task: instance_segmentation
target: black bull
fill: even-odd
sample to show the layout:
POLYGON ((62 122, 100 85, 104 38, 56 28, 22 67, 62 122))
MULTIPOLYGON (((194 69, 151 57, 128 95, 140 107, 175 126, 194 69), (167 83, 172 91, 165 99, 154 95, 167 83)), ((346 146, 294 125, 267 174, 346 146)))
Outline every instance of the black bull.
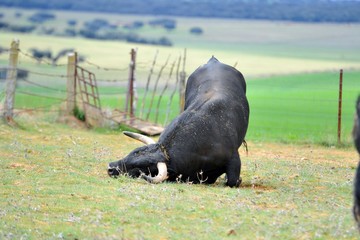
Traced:
POLYGON ((165 181, 163 180, 213 184, 221 174, 227 173, 227 185, 231 187, 238 186, 241 182, 240 172, 242 168, 238 149, 244 141, 248 126, 249 116, 249 107, 246 95, 246 85, 243 75, 233 67, 220 63, 214 56, 206 64, 200 67, 190 75, 186 86, 184 111, 175 119, 171 122, 160 136, 157 143, 144 136, 127 132, 125 134, 148 144, 133 151, 123 159, 109 164, 108 173, 112 177, 124 173, 134 177, 142 177, 151 182, 155 183, 165 181))

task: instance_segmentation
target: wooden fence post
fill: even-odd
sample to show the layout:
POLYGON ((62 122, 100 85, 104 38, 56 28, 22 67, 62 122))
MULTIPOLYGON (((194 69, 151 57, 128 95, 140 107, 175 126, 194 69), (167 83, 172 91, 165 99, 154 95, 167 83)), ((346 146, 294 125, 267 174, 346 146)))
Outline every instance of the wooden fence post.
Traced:
POLYGON ((340 69, 339 82, 339 91, 338 108, 338 126, 337 139, 337 143, 340 144, 341 144, 341 126, 342 108, 342 94, 343 76, 343 69, 340 69))
POLYGON ((179 88, 180 100, 180 113, 184 111, 185 99, 185 81, 186 75, 184 71, 180 72, 180 74, 179 88))
POLYGON ((78 53, 74 52, 69 54, 68 55, 67 76, 67 113, 68 115, 72 115, 76 105, 76 70, 77 58, 77 54, 78 53))
POLYGON ((130 107, 129 114, 130 112, 130 117, 134 117, 134 113, 136 110, 136 102, 134 98, 135 92, 134 86, 135 84, 135 67, 136 55, 136 51, 132 48, 130 53, 131 57, 130 63, 129 66, 129 82, 128 91, 126 95, 126 101, 125 110, 126 114, 128 111, 128 107, 130 107))
POLYGON ((183 69, 180 73, 179 89, 180 97, 180 113, 184 111, 185 100, 185 96, 186 78, 185 66, 186 60, 186 49, 184 49, 183 65, 183 69))
POLYGON ((7 122, 12 122, 13 118, 13 114, 15 95, 16 82, 17 74, 17 64, 18 60, 19 44, 19 40, 15 39, 11 42, 11 45, 9 53, 9 66, 7 70, 6 85, 6 93, 4 105, 4 117, 7 122))

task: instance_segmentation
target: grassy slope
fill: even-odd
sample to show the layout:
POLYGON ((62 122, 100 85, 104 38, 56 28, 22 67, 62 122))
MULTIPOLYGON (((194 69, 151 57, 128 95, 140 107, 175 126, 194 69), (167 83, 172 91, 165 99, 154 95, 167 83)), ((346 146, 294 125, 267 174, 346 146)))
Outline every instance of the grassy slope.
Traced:
POLYGON ((350 209, 351 205, 352 180, 356 163, 356 155, 353 150, 324 148, 305 145, 287 145, 249 142, 250 151, 248 156, 240 149, 243 165, 242 171, 243 183, 241 189, 232 189, 224 187, 224 178, 213 186, 163 183, 165 184, 150 185, 141 180, 132 180, 127 178, 111 179, 106 175, 106 166, 108 162, 122 157, 139 144, 122 136, 115 132, 95 132, 71 128, 51 122, 53 117, 46 117, 46 121, 23 115, 19 120, 24 129, 17 129, 2 125, 0 129, 0 164, 1 170, 0 238, 10 238, 47 239, 51 238, 92 239, 135 239, 139 238, 182 239, 222 239, 227 237, 231 239, 311 239, 355 239, 358 234, 355 228, 350 209))
MULTIPOLYGON (((136 32, 142 36, 150 38, 169 37, 174 43, 176 48, 163 48, 159 47, 162 57, 166 58, 169 53, 176 55, 184 48, 188 48, 187 69, 191 72, 198 66, 202 64, 213 54, 230 65, 237 62, 240 69, 248 76, 268 74, 289 73, 307 71, 325 70, 343 67, 359 67, 360 24, 311 24, 279 22, 234 20, 195 18, 176 18, 177 24, 177 30, 169 32, 161 28, 152 28, 147 25, 143 28, 136 32), (204 29, 204 34, 200 36, 191 35, 188 30, 196 25, 204 29)), ((26 34, 22 40, 21 47, 24 51, 32 47, 44 49, 48 48, 56 51, 65 47, 72 47, 76 49, 82 54, 99 64, 104 64, 109 67, 119 66, 124 58, 119 56, 128 56, 129 48, 138 45, 108 42, 102 42, 96 43, 86 40, 52 38, 47 36, 42 39, 34 39, 26 34)), ((61 30, 65 28, 67 20, 74 19, 78 20, 77 28, 81 27, 84 22, 97 18, 106 19, 111 23, 120 25, 134 21, 142 21, 146 23, 156 17, 150 16, 118 15, 110 14, 74 12, 54 11, 58 19, 45 23, 44 27, 61 30)), ((26 22, 26 18, 36 11, 28 11, 2 8, 5 15, 4 19, 10 22, 26 22), (14 17, 16 11, 20 11, 24 14, 20 19, 14 17)), ((152 60, 154 53, 154 46, 139 46, 139 54, 143 54, 145 60, 152 60)), ((9 44, 12 37, 17 35, 22 39, 21 34, 5 34, 1 33, 1 42, 9 44)))

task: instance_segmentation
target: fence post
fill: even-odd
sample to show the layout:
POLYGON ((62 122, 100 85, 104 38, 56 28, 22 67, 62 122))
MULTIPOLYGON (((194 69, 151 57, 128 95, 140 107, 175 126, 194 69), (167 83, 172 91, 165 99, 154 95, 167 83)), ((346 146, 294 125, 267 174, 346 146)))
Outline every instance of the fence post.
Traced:
POLYGON ((180 74, 179 86, 180 102, 180 113, 184 111, 185 99, 185 76, 186 76, 184 71, 181 71, 180 74))
POLYGON ((133 49, 132 48, 130 53, 131 55, 131 60, 129 66, 129 76, 128 91, 126 101, 125 112, 128 112, 128 108, 130 108, 129 113, 130 113, 130 117, 133 117, 134 115, 134 111, 136 107, 136 103, 134 101, 134 91, 135 73, 135 67, 136 55, 136 51, 133 49))
POLYGON ((180 73, 179 89, 180 99, 180 113, 184 111, 185 99, 185 90, 186 74, 185 70, 186 54, 186 49, 184 49, 183 67, 183 69, 180 73))
POLYGON ((15 95, 16 82, 17 74, 17 64, 18 60, 19 44, 19 40, 15 39, 11 42, 11 45, 9 53, 9 66, 7 70, 6 85, 6 93, 4 105, 4 117, 7 122, 11 122, 13 119, 13 114, 15 95))
POLYGON ((343 69, 340 69, 339 84, 339 92, 338 109, 338 126, 337 141, 339 145, 341 142, 341 126, 342 108, 342 92, 343 74, 343 69))
POLYGON ((68 115, 72 115, 76 105, 76 70, 77 58, 77 54, 78 53, 74 52, 68 54, 67 76, 67 113, 68 115))

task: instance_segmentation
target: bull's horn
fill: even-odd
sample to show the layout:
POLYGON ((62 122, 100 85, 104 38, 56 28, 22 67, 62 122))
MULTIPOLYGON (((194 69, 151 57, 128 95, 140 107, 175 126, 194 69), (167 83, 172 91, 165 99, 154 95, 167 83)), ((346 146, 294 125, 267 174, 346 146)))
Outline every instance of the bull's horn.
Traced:
POLYGON ((168 178, 167 171, 167 167, 165 163, 163 162, 158 162, 157 165, 158 171, 158 175, 154 177, 143 175, 142 177, 148 181, 148 182, 153 183, 159 183, 167 179, 168 178))
POLYGON ((127 136, 142 142, 147 145, 152 144, 156 143, 155 142, 153 139, 144 135, 132 132, 124 131, 122 132, 127 136))

